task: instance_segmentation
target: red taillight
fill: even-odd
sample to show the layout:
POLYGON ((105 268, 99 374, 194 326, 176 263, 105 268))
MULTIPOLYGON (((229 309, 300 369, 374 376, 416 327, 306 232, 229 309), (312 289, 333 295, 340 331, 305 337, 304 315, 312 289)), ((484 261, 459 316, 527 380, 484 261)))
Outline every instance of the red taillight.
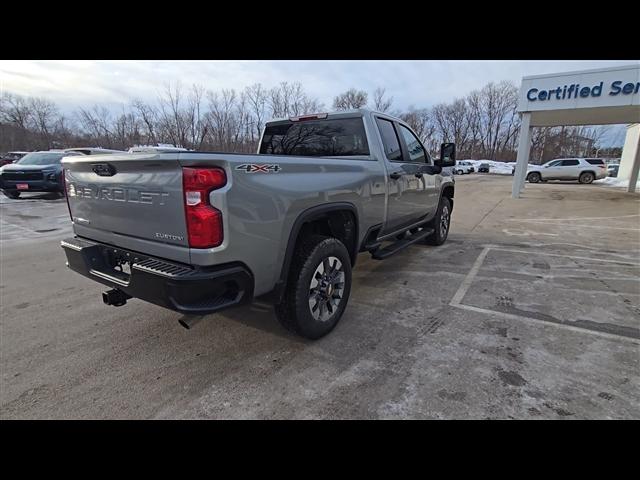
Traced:
POLYGON ((191 168, 185 167, 182 169, 183 175, 183 182, 184 200, 189 246, 193 248, 209 248, 218 246, 223 242, 222 212, 212 206, 209 202, 209 193, 213 190, 223 187, 226 183, 226 174, 222 168, 191 168))

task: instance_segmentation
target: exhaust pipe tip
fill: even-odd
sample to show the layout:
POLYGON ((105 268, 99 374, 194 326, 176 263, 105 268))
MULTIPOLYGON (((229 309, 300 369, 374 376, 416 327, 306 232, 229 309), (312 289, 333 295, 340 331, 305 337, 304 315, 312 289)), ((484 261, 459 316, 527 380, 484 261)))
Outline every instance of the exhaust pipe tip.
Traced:
POLYGON ((185 315, 180 319, 179 320, 179 324, 185 328, 186 330, 190 329, 201 320, 202 320, 203 316, 189 315, 185 315))

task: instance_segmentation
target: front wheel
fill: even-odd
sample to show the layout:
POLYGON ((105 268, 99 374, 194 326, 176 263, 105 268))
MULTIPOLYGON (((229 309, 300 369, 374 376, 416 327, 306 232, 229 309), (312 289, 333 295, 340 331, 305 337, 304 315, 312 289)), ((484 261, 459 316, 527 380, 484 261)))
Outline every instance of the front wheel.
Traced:
POLYGON ((451 213, 452 208, 450 199, 446 197, 442 197, 435 217, 430 223, 431 228, 435 231, 425 239, 425 243, 438 246, 443 244, 447 239, 450 227, 451 213))
POLYGON ((463 175, 464 173, 464 171, 462 170, 457 170, 457 174, 459 175, 463 175))
POLYGON ((311 235, 301 240, 295 252, 288 278, 286 289, 281 302, 275 306, 275 312, 281 324, 289 330, 309 339, 317 339, 329 333, 339 321, 347 305, 351 284, 351 260, 345 245, 336 238, 319 235, 311 235))

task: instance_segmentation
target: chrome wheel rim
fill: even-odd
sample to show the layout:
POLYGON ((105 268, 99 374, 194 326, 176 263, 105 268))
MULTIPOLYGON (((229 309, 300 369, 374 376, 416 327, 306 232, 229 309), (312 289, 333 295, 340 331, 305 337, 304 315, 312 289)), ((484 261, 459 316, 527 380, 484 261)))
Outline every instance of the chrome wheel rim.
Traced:
POLYGON ((440 227, 440 235, 442 239, 446 236, 448 229, 449 226, 450 216, 449 210, 447 205, 444 205, 442 209, 439 229, 440 227))
POLYGON ((314 319, 322 322, 326 322, 334 315, 338 308, 342 299, 345 285, 345 275, 342 262, 336 257, 331 256, 322 260, 315 270, 310 283, 309 294, 309 309, 314 319))

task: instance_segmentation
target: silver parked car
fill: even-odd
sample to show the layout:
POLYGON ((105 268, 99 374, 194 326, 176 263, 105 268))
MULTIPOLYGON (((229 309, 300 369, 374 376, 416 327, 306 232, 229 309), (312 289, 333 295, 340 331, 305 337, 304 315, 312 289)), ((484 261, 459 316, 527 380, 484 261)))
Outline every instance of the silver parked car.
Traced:
POLYGON ((554 180, 576 180, 582 183, 590 184, 597 179, 601 179, 607 177, 607 169, 605 163, 602 159, 592 158, 566 158, 562 159, 556 159, 539 166, 529 165, 527 173, 527 180, 531 183, 537 183, 541 181, 554 180))

